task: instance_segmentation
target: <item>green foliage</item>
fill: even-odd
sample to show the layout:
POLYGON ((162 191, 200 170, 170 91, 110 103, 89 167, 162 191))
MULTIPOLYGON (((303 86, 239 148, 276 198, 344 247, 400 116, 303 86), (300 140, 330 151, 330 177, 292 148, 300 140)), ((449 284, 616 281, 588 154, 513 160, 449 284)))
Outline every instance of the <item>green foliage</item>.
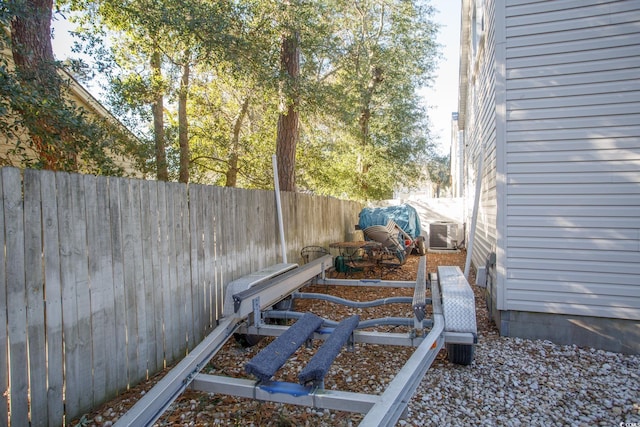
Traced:
MULTIPOLYGON (((134 139, 130 134, 115 123, 106 119, 97 117, 70 101, 70 88, 73 83, 70 78, 65 79, 58 68, 60 64, 56 63, 41 67, 37 76, 33 76, 27 69, 21 70, 9 64, 8 58, 0 57, 0 138, 12 145, 6 158, 0 159, 2 163, 21 167, 42 168, 70 171, 79 171, 109 175, 123 175, 124 169, 117 165, 113 158, 129 158, 134 139)), ((11 51, 12 46, 9 34, 4 30, 10 21, 24 15, 26 3, 14 2, 11 8, 1 8, 0 23, 3 29, 0 39, 0 51, 11 51)))
MULTIPOLYGON (((177 176, 177 94, 180 88, 180 66, 187 60, 192 71, 188 94, 188 110, 191 181, 254 188, 272 187, 271 154, 275 152, 276 126, 279 108, 279 94, 298 91, 301 126, 297 147, 296 180, 300 191, 365 200, 390 197, 395 187, 417 185, 435 150, 428 129, 428 118, 416 91, 431 81, 438 56, 438 46, 434 43, 437 27, 431 20, 432 8, 423 0, 369 0, 354 2, 334 0, 274 2, 261 0, 241 0, 236 2, 147 0, 72 0, 72 8, 84 13, 80 22, 85 44, 99 60, 100 70, 109 71, 109 102, 120 117, 126 117, 145 140, 153 141, 150 106, 157 94, 165 95, 165 127, 170 175, 177 176), (301 72, 295 87, 281 74, 279 66, 281 40, 293 27, 300 34, 301 72), (154 48, 162 53, 162 76, 154 76, 149 65, 154 48)), ((154 166, 152 144, 148 145, 146 165, 154 166)))
MULTIPOLYGON (((428 20, 431 10, 421 3, 401 1, 387 2, 369 1, 354 3, 336 2, 335 19, 329 20, 334 26, 330 31, 329 48, 319 52, 307 66, 316 68, 306 73, 317 75, 317 107, 309 110, 313 113, 306 128, 311 132, 305 140, 321 138, 326 139, 324 133, 317 134, 319 126, 329 133, 341 136, 331 145, 344 145, 344 149, 336 152, 337 156, 311 172, 308 166, 301 173, 309 173, 322 177, 338 177, 344 184, 339 187, 329 183, 336 191, 327 190, 329 194, 361 199, 375 199, 389 197, 395 187, 419 182, 424 164, 433 148, 428 131, 428 119, 415 93, 419 87, 429 82, 437 54, 437 47, 433 42, 437 27, 428 20), (319 173, 321 168, 341 169, 339 173, 319 173)), ((306 177, 299 180, 307 185, 317 185, 318 178, 306 177)), ((304 145, 301 150, 306 151, 309 147, 304 145)), ((318 141, 308 145, 322 144, 318 141)), ((331 182, 325 178, 320 182, 331 182)))
POLYGON ((429 160, 427 168, 430 181, 436 186, 436 196, 440 197, 441 191, 451 186, 450 161, 449 156, 442 156, 436 154, 429 160))

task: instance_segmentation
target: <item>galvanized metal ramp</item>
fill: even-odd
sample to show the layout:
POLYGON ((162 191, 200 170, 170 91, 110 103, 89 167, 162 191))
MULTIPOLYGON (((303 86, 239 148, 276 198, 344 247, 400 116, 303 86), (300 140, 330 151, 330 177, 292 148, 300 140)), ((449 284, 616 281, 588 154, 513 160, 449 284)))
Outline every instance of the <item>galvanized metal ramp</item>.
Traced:
MULTIPOLYGON (((477 337, 469 324, 462 330, 452 327, 447 331, 447 312, 449 304, 468 306, 468 293, 447 284, 449 280, 439 283, 435 274, 431 276, 431 299, 427 295, 426 257, 421 257, 417 282, 394 282, 376 281, 375 286, 402 286, 414 288, 414 298, 403 298, 401 302, 413 305, 414 318, 387 318, 362 321, 356 316, 345 319, 339 323, 330 319, 321 319, 314 315, 273 309, 274 305, 286 298, 311 298, 315 295, 302 293, 297 290, 307 283, 342 285, 353 285, 353 280, 337 280, 324 278, 324 272, 332 266, 331 257, 327 256, 300 267, 281 266, 282 272, 265 271, 263 280, 255 276, 233 286, 232 304, 225 304, 224 317, 217 328, 129 411, 115 426, 151 426, 172 401, 186 388, 259 400, 300 405, 326 409, 365 413, 361 426, 392 426, 401 418, 411 397, 439 352, 450 340, 459 345, 473 345, 477 337), (381 395, 324 389, 324 379, 331 365, 345 343, 369 343, 415 347, 414 353, 381 395), (237 332, 248 334, 279 337, 247 364, 247 371, 259 380, 235 378, 199 373, 232 334, 237 332), (271 381, 275 373, 292 353, 307 339, 326 340, 297 378, 301 383, 271 381), (395 333, 376 332, 361 330, 379 324, 407 325, 411 332, 395 333), (299 319, 290 327, 268 323, 264 320, 280 317, 299 319), (427 319, 428 305, 432 305, 431 316, 427 319), (294 343, 288 349, 283 348, 288 342, 294 343)), ((345 305, 376 305, 400 301, 392 298, 367 302, 349 301, 326 295, 321 298, 345 305)), ((448 271, 443 270, 442 275, 448 277, 448 271)), ((468 317, 472 313, 462 313, 468 317)))

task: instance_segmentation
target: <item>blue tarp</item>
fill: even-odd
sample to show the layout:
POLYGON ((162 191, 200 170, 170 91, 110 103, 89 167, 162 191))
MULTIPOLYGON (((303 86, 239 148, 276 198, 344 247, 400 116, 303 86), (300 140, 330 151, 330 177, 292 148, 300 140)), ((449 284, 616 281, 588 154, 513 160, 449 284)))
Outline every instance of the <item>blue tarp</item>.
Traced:
POLYGON ((370 208, 363 208, 359 215, 359 227, 363 230, 368 227, 374 225, 386 225, 390 219, 392 220, 413 239, 416 239, 421 233, 420 219, 415 208, 408 204, 384 207, 370 208))

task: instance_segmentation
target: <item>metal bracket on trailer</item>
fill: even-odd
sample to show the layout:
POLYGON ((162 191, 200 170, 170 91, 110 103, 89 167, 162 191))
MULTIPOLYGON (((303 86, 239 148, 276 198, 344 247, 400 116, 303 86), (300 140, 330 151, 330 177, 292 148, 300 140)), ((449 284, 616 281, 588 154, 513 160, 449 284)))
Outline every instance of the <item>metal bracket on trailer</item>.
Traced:
POLYGON ((427 303, 426 292, 426 285, 427 281, 426 274, 426 256, 423 262, 420 262, 417 273, 417 276, 412 305, 415 317, 415 330, 422 331, 422 322, 426 315, 426 307, 427 303))

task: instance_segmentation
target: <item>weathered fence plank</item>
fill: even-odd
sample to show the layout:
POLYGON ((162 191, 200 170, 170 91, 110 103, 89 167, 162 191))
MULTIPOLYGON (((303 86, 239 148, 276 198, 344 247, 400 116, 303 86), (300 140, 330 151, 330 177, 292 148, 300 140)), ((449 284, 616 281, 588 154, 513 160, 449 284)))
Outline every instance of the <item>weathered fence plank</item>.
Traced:
POLYGON ((179 336, 179 306, 177 302, 178 294, 178 283, 176 259, 176 223, 175 204, 174 200, 175 196, 174 189, 175 183, 168 183, 166 197, 167 226, 168 236, 168 254, 169 276, 169 284, 167 297, 169 298, 169 318, 165 325, 165 330, 169 333, 167 338, 169 345, 168 351, 170 363, 179 360, 180 355, 179 336))
POLYGON ((180 202, 182 239, 181 258, 181 285, 183 289, 184 303, 184 322, 187 344, 187 351, 195 347, 194 313, 193 298, 193 280, 190 257, 191 253, 190 213, 189 210, 189 197, 187 185, 180 184, 180 202))
MULTIPOLYGON (((77 374, 77 379, 85 386, 91 383, 93 390, 91 327, 91 309, 87 250, 85 194, 82 175, 72 173, 70 177, 71 189, 71 207, 73 220, 71 230, 71 237, 72 245, 71 256, 75 273, 75 283, 74 281, 77 316, 77 337, 78 341, 75 345, 76 350, 74 364, 77 374)), ((89 411, 93 406, 93 395, 89 392, 82 392, 77 395, 80 412, 89 411)))
POLYGON ((218 275, 222 275, 221 260, 221 253, 217 252, 217 240, 220 236, 219 216, 219 210, 215 200, 219 200, 216 196, 220 193, 220 189, 216 187, 211 189, 204 197, 203 212, 204 217, 208 219, 203 229, 205 266, 205 306, 209 312, 207 317, 209 329, 215 327, 218 316, 215 309, 215 302, 216 288, 221 279, 218 275))
POLYGON ((72 210, 72 192, 69 173, 57 173, 56 180, 58 195, 58 212, 62 294, 63 328, 64 339, 65 381, 65 409, 72 413, 80 413, 79 395, 82 391, 82 380, 79 376, 79 371, 77 366, 79 355, 78 333, 79 325, 77 309, 76 291, 75 262, 73 258, 73 244, 74 220, 72 210))
MULTIPOLYGON (((217 242, 219 246, 219 253, 223 254, 221 258, 221 268, 225 275, 233 276, 234 272, 232 261, 233 256, 230 254, 235 254, 232 247, 233 233, 233 227, 238 225, 232 208, 235 203, 235 197, 237 193, 233 192, 226 188, 223 188, 221 197, 218 200, 219 211, 218 218, 220 225, 220 238, 217 242)), ((241 226, 245 227, 248 225, 244 224, 241 226)), ((225 276, 222 280, 226 280, 225 276)))
POLYGON ((160 257, 160 223, 158 205, 158 189, 159 183, 151 180, 148 184, 150 200, 149 211, 149 220, 151 232, 150 244, 152 245, 152 260, 153 282, 147 285, 152 286, 153 300, 152 308, 154 312, 155 354, 155 363, 156 369, 162 369, 164 366, 164 348, 162 298, 163 289, 161 284, 163 280, 162 273, 162 261, 160 257))
POLYGON ((133 288, 132 292, 134 300, 135 314, 135 336, 137 339, 135 346, 137 350, 135 372, 135 383, 148 377, 147 365, 148 353, 148 335, 145 294, 145 289, 144 284, 145 276, 141 237, 142 233, 143 213, 141 210, 140 197, 140 180, 130 180, 130 213, 131 226, 130 230, 132 238, 131 244, 133 267, 133 275, 131 284, 133 288))
POLYGON ((11 416, 20 423, 27 423, 29 416, 28 399, 27 326, 25 276, 23 207, 21 175, 19 169, 7 168, 2 170, 3 179, 5 231, 7 322, 7 332, 9 341, 10 363, 9 369, 10 379, 10 392, 11 416))
POLYGON ((170 363, 171 359, 171 345, 169 339, 169 326, 172 320, 171 315, 171 298, 170 289, 169 266, 168 226, 167 217, 167 200, 166 185, 159 185, 157 189, 159 229, 159 242, 158 244, 161 269, 160 281, 156 284, 161 291, 161 296, 158 302, 161 304, 160 309, 163 314, 162 325, 163 329, 162 342, 163 356, 166 363, 170 363))
POLYGON ((151 224, 153 220, 153 213, 147 210, 150 203, 149 187, 148 182, 142 181, 138 181, 139 185, 137 196, 140 204, 140 212, 141 216, 140 221, 140 241, 141 261, 138 267, 142 278, 139 282, 141 287, 137 291, 137 299, 141 299, 145 302, 141 308, 138 301, 137 303, 138 308, 141 316, 144 316, 146 343, 146 350, 145 371, 152 372, 156 371, 155 319, 153 311, 155 307, 154 304, 152 284, 154 279, 153 274, 153 258, 152 254, 153 248, 150 241, 151 237, 151 224))
POLYGON ((125 180, 121 180, 119 184, 121 219, 123 266, 124 304, 124 313, 126 320, 126 338, 127 370, 128 384, 135 384, 140 378, 138 370, 138 340, 136 294, 136 282, 135 271, 138 267, 135 263, 134 255, 136 239, 134 221, 134 205, 131 186, 132 181, 125 180))
POLYGON ((45 336, 44 284, 42 260, 42 238, 40 174, 32 170, 26 170, 23 177, 24 183, 25 265, 25 274, 27 298, 27 312, 29 363, 29 374, 30 406, 32 426, 43 426, 47 424, 48 415, 47 398, 47 370, 45 336))
POLYGON ((144 281, 143 280, 144 291, 146 323, 148 329, 147 352, 147 368, 149 372, 155 372, 163 367, 163 355, 162 346, 157 344, 162 342, 162 323, 161 310, 156 309, 156 301, 158 293, 155 284, 160 272, 160 268, 157 248, 158 234, 157 201, 157 182, 153 181, 140 182, 140 196, 142 216, 142 241, 144 281))
POLYGON ((122 225, 122 212, 120 198, 120 189, 124 180, 125 179, 109 178, 109 231, 111 239, 111 252, 113 279, 113 293, 114 297, 113 308, 115 319, 115 333, 111 343, 114 347, 116 363, 118 369, 116 373, 115 382, 118 390, 124 390, 129 383, 128 378, 127 329, 126 322, 126 303, 124 281, 124 259, 122 225))
MULTIPOLYGON (((69 174, 68 198, 70 215, 67 257, 66 261, 73 270, 71 282, 65 283, 69 300, 76 299, 70 306, 74 308, 75 316, 70 318, 75 324, 69 329, 73 330, 70 342, 65 339, 65 358, 70 360, 67 366, 72 373, 73 383, 77 390, 72 390, 71 399, 67 399, 67 404, 77 405, 77 410, 82 412, 93 408, 93 396, 91 392, 84 391, 93 387, 93 378, 91 370, 92 351, 91 336, 91 297, 89 287, 89 273, 87 247, 87 241, 86 212, 84 200, 84 188, 82 175, 69 174)), ((67 384, 65 396, 69 397, 71 386, 67 384)), ((66 327, 66 309, 63 313, 63 321, 66 327)))
POLYGON ((236 259, 237 270, 239 275, 243 276, 255 270, 255 265, 259 262, 257 261, 258 255, 251 252, 251 239, 257 227, 257 218, 253 213, 253 209, 250 207, 254 201, 253 195, 251 191, 245 190, 245 194, 238 198, 236 207, 238 219, 246 224, 244 228, 236 232, 234 236, 236 248, 238 255, 236 259))
MULTIPOLYGON (((8 397, 10 392, 8 370, 6 369, 0 369, 0 424, 4 425, 8 425, 8 415, 9 411, 8 404, 8 397)), ((2 267, 0 270, 0 313, 6 313, 7 307, 7 303, 6 298, 7 294, 6 269, 5 271, 6 261, 6 251, 3 250, 0 254, 0 260, 2 267)), ((6 223, 4 209, 4 185, 9 185, 10 183, 4 183, 4 171, 0 171, 0 247, 5 248, 5 229, 6 223)), ((0 366, 7 367, 8 363, 7 325, 0 324, 0 366)))
POLYGON ((228 190, 223 203, 225 210, 223 218, 224 229, 226 233, 224 240, 227 246, 226 267, 229 274, 233 276, 237 275, 237 263, 239 256, 239 250, 237 246, 238 241, 236 228, 241 226, 243 230, 252 225, 242 221, 238 215, 237 211, 238 197, 240 196, 239 192, 228 190))
POLYGON ((175 183, 170 183, 169 189, 171 194, 169 210, 170 210, 170 254, 171 276, 172 279, 171 286, 173 322, 172 329, 172 340, 173 346, 172 353, 174 360, 180 360, 181 356, 180 347, 181 332, 184 326, 180 323, 184 320, 181 312, 183 308, 182 297, 182 290, 180 284, 180 266, 179 259, 181 243, 181 235, 178 200, 179 196, 175 183))
POLYGON ((199 325, 197 325, 200 316, 198 300, 198 292, 200 276, 198 271, 197 260, 197 248, 198 242, 196 224, 197 211, 196 207, 197 187, 194 185, 189 185, 188 192, 188 205, 187 209, 188 215, 188 225, 189 245, 187 254, 189 263, 189 268, 191 276, 190 290, 191 294, 190 306, 191 308, 191 327, 194 334, 192 338, 195 341, 198 334, 199 325))
MULTIPOLYGON (((58 226, 58 205, 56 193, 56 181, 55 174, 50 171, 41 171, 40 175, 41 191, 44 272, 46 295, 46 326, 47 366, 48 385, 47 394, 47 415, 48 425, 52 427, 62 425, 64 414, 63 390, 64 386, 63 369, 63 338, 62 297, 61 289, 59 241, 58 226)), ((40 415, 33 413, 33 418, 40 415)))
POLYGON ((185 343, 189 335, 189 323, 186 306, 187 290, 190 286, 191 276, 185 256, 189 253, 188 237, 186 233, 188 226, 185 227, 184 215, 188 216, 184 210, 186 206, 186 185, 174 183, 174 206, 175 224, 174 228, 176 241, 175 246, 175 263, 177 283, 176 283, 178 331, 177 351, 177 360, 181 359, 186 355, 185 350, 185 343))
POLYGON ((107 399, 115 396, 117 391, 117 371, 115 347, 109 342, 116 333, 116 315, 114 301, 113 264, 111 242, 108 179, 104 177, 85 176, 84 182, 87 225, 87 240, 89 259, 88 263, 90 282, 90 293, 93 357, 94 405, 107 399))
POLYGON ((204 260, 204 250, 202 242, 202 186, 198 185, 189 185, 189 213, 190 257, 190 266, 192 278, 191 284, 192 288, 192 303, 194 339, 195 342, 200 342, 203 336, 202 333, 203 329, 202 320, 204 313, 202 303, 202 286, 203 272, 201 266, 204 260))

